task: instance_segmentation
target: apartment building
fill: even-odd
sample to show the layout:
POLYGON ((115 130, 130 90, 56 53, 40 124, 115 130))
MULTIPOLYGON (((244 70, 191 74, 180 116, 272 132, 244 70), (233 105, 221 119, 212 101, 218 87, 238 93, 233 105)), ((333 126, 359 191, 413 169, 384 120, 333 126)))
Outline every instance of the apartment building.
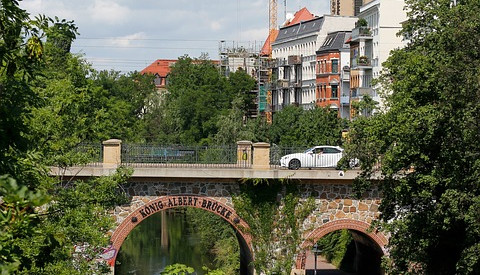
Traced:
POLYGON ((351 64, 350 79, 351 101, 361 100, 364 95, 368 95, 383 106, 383 102, 378 93, 379 89, 372 85, 372 80, 379 77, 382 69, 382 63, 386 61, 390 54, 390 51, 396 48, 402 47, 406 44, 397 34, 401 29, 401 23, 406 21, 406 12, 403 10, 404 6, 404 0, 375 0, 366 4, 360 8, 359 20, 352 32, 350 43, 350 52, 351 64))
POLYGON ((351 32, 337 31, 328 34, 325 40, 316 53, 317 54, 316 65, 316 105, 320 107, 327 107, 338 111, 340 117, 345 118, 350 118, 350 58, 350 48, 347 42, 351 35, 351 32))
POLYGON ((329 32, 337 31, 350 31, 355 25, 357 18, 340 16, 325 15, 306 21, 302 21, 295 24, 280 28, 276 39, 272 44, 272 80, 270 84, 272 95, 270 105, 273 112, 281 110, 285 106, 293 104, 309 109, 314 107, 316 103, 316 65, 317 61, 316 52, 323 43, 329 32))

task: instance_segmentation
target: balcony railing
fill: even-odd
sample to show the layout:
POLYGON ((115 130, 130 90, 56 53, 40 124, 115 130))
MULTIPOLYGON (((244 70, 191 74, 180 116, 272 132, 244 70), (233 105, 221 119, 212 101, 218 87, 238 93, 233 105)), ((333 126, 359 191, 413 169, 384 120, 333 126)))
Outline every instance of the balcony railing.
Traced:
POLYGON ((357 88, 352 90, 352 98, 356 98, 361 97, 365 95, 367 95, 371 96, 373 89, 371 88, 363 87, 359 87, 357 88))
POLYGON ((352 61, 352 68, 357 68, 370 69, 372 68, 371 63, 371 59, 366 56, 361 56, 354 58, 352 61))
POLYGON ((362 39, 372 39, 373 37, 370 28, 363 26, 359 26, 361 27, 357 27, 352 30, 352 41, 354 41, 362 39))
POLYGON ((291 55, 293 56, 288 56, 288 65, 297 65, 302 63, 302 59, 301 56, 297 55, 291 55))
POLYGON ((277 87, 280 88, 288 88, 289 86, 289 81, 285 79, 279 79, 277 83, 277 87))
POLYGON ((340 99, 340 103, 344 105, 346 105, 350 103, 350 96, 346 95, 347 96, 341 96, 340 99))

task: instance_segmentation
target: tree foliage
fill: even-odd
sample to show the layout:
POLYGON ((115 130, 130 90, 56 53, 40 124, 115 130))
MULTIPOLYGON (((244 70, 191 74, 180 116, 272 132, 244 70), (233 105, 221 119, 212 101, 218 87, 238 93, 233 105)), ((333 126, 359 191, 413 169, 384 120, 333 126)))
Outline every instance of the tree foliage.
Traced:
POLYGON ((338 113, 327 108, 323 108, 317 107, 313 109, 307 110, 292 105, 287 107, 275 114, 270 130, 270 133, 272 142, 282 145, 300 145, 304 146, 323 145, 341 145, 341 133, 345 125, 343 120, 338 117, 338 113))
POLYGON ((370 118, 361 118, 356 121, 350 133, 350 152, 360 159, 365 171, 358 182, 367 184, 377 170, 376 162, 380 161, 383 197, 381 208, 381 218, 386 229, 392 234, 389 241, 391 262, 388 267, 389 274, 478 274, 480 270, 480 180, 480 147, 478 140, 480 133, 480 84, 478 80, 480 64, 480 52, 477 47, 480 36, 480 2, 472 0, 445 0, 423 1, 406 0, 408 18, 401 33, 408 39, 408 45, 404 49, 395 50, 384 65, 386 69, 380 82, 385 91, 387 110, 370 118))
MULTIPOLYGON (((245 115, 252 102, 252 95, 250 91, 255 88, 255 81, 242 70, 233 73, 227 78, 220 74, 215 64, 204 56, 197 59, 193 59, 187 56, 183 56, 172 66, 167 85, 168 91, 152 111, 147 128, 150 140, 160 142, 178 143, 187 144, 212 143, 219 128, 218 120, 227 121, 234 118, 236 123, 241 122, 241 116, 245 115), (236 100, 235 107, 231 104, 236 100), (233 109, 230 115, 228 114, 230 109, 233 109), (240 120, 236 119, 240 116, 240 120)), ((226 138, 220 138, 221 143, 226 138)))
MULTIPOLYGON (((99 92, 105 89, 89 77, 92 70, 82 59, 69 53, 70 44, 78 33, 73 21, 50 19, 43 16, 31 19, 26 11, 18 8, 18 1, 1 1, 0 10, 0 274, 98 274, 109 271, 108 267, 95 260, 108 244, 108 231, 114 223, 108 212, 115 205, 126 201, 118 186, 124 183, 131 172, 122 169, 112 176, 84 181, 69 182, 49 177, 46 164, 70 164, 79 162, 78 155, 67 154, 79 143, 90 138, 95 139, 111 130, 107 127, 97 129, 91 126, 100 123, 99 112, 118 112, 116 108, 102 106, 95 108, 92 103, 105 97, 115 97, 138 105, 138 101, 118 96, 118 90, 111 94, 99 92)), ((125 116, 120 121, 128 121, 125 116)), ((144 85, 139 82, 131 85, 144 85)), ((126 87, 128 81, 121 87, 126 87)))
POLYGON ((289 274, 294 262, 294 256, 299 252, 298 249, 302 235, 306 229, 302 226, 305 220, 312 212, 315 206, 313 198, 307 198, 301 199, 298 194, 298 187, 295 183, 286 181, 271 181, 259 179, 247 180, 242 186, 241 184, 241 193, 233 198, 236 212, 245 220, 249 227, 241 229, 248 233, 252 236, 252 248, 255 258, 253 265, 257 273, 265 274, 289 274))

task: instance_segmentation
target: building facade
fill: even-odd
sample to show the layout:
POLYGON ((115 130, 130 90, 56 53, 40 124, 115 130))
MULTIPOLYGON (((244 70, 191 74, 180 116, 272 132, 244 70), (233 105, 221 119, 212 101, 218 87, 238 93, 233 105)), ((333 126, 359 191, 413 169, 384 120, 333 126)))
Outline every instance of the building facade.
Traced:
POLYGON ((323 44, 316 53, 316 105, 320 107, 328 107, 338 111, 339 117, 346 118, 350 118, 350 104, 349 100, 350 94, 350 53, 349 44, 345 42, 350 38, 351 32, 333 32, 328 34, 323 44))
POLYGON ((272 91, 271 110, 275 112, 290 104, 301 106, 305 109, 309 109, 314 107, 316 103, 316 65, 317 61, 316 52, 323 43, 329 32, 338 31, 349 31, 353 28, 357 18, 353 17, 348 17, 325 15, 311 20, 280 28, 278 35, 274 43, 272 43, 272 74, 270 86, 272 91))
POLYGON ((401 22, 406 21, 406 14, 404 10, 404 0, 374 0, 361 7, 359 16, 359 20, 352 32, 350 43, 351 70, 350 75, 351 102, 361 100, 363 96, 368 95, 383 107, 383 102, 379 95, 379 87, 372 86, 372 80, 379 77, 382 69, 382 63, 386 61, 393 49, 402 47, 406 44, 402 39, 396 35, 401 29, 401 22))

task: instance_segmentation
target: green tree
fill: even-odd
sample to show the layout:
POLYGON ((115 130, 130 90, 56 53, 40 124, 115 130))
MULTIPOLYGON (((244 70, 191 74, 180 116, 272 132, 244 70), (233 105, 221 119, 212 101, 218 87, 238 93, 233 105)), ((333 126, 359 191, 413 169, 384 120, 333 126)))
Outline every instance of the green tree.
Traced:
POLYGON ((178 115, 179 126, 181 131, 179 135, 179 142, 187 144, 194 144, 206 139, 212 138, 217 131, 216 124, 219 115, 226 112, 230 107, 233 96, 226 88, 226 79, 220 74, 215 66, 211 61, 198 59, 194 60, 186 56, 180 58, 176 64, 172 67, 167 86, 168 92, 165 99, 165 104, 175 103, 173 113, 178 115))
MULTIPOLYGON (((64 43, 42 42, 44 35, 62 34, 67 36, 66 43, 71 42, 77 33, 72 21, 47 20, 44 16, 31 21, 28 13, 18 7, 18 1, 1 1, 0 6, 0 176, 0 274, 98 274, 110 271, 107 267, 94 260, 108 243, 108 231, 114 223, 108 212, 116 205, 125 201, 123 195, 119 190, 119 184, 125 183, 130 171, 120 170, 114 176, 84 181, 58 181, 48 176, 44 153, 48 153, 47 147, 52 150, 48 157, 68 151, 75 142, 88 135, 84 127, 86 101, 89 95, 88 69, 79 58, 73 58, 65 51, 68 47, 64 43), (64 45, 62 54, 56 55, 51 54, 60 45, 64 45), (65 61, 63 67, 56 69, 52 64, 63 64, 59 58, 65 61), (50 28, 48 22, 56 24, 50 28)), ((72 163, 79 161, 70 157, 65 162, 72 163)))
POLYGON ((222 143, 230 142, 241 135, 243 119, 255 95, 250 92, 255 86, 255 80, 241 70, 231 74, 229 79, 219 73, 217 66, 204 56, 197 59, 193 59, 187 56, 182 56, 172 67, 168 78, 167 91, 164 96, 153 105, 147 120, 147 135, 151 141, 188 144, 211 143, 215 141, 222 143), (233 134, 227 133, 233 129, 233 134), (224 124, 232 124, 231 127, 224 124))
POLYGON ((220 217, 206 211, 194 208, 187 208, 187 218, 190 224, 194 224, 195 231, 199 233, 201 250, 206 251, 210 257, 215 259, 215 268, 222 271, 226 275, 231 275, 238 274, 240 266, 240 249, 235 232, 231 225, 220 217))
POLYGON ((338 113, 327 108, 316 108, 308 110, 303 110, 302 108, 291 105, 275 114, 270 130, 270 134, 273 142, 282 145, 297 145, 306 146, 321 145, 325 144, 330 145, 341 145, 341 132, 345 123, 338 117, 338 113))
POLYGON ((240 102, 239 107, 242 112, 243 110, 243 115, 246 116, 249 109, 255 108, 254 102, 257 94, 251 92, 255 90, 255 79, 250 76, 247 72, 240 68, 235 72, 229 74, 228 81, 229 86, 231 90, 231 94, 237 98, 240 102))
POLYGON ((44 50, 40 31, 34 27, 27 12, 19 8, 17 1, 2 0, 0 3, 0 159, 4 158, 9 147, 15 147, 26 148, 29 144, 23 137, 22 133, 28 130, 23 121, 28 112, 28 107, 35 102, 37 98, 28 85, 32 77, 33 73, 39 66, 44 50))
POLYGON ((478 50, 480 1, 471 0, 445 0, 423 1, 406 0, 408 20, 404 23, 402 33, 409 43, 405 48, 393 51, 385 65, 386 70, 381 79, 385 92, 387 111, 378 114, 369 119, 358 119, 350 132, 350 151, 361 160, 364 171, 358 181, 358 187, 367 187, 377 169, 376 162, 380 161, 381 187, 384 198, 380 207, 382 223, 391 234, 389 242, 391 260, 387 266, 389 274, 478 274, 480 270, 480 165, 480 147, 478 140, 480 133, 480 110, 479 83, 480 54, 478 50))

